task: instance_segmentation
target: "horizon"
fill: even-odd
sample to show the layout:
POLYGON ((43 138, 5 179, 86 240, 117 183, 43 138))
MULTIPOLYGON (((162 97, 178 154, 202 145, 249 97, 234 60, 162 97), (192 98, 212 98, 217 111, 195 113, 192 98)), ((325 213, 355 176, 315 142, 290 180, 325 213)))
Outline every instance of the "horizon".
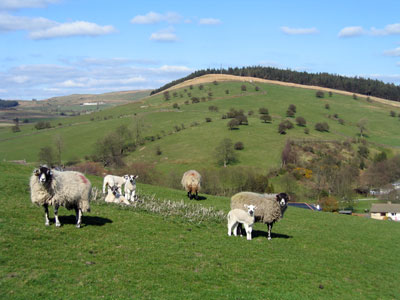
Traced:
POLYGON ((198 70, 210 68, 223 69, 250 66, 262 66, 311 73, 326 73, 350 77, 363 77, 400 85, 400 21, 398 15, 400 3, 393 0, 355 2, 342 0, 327 4, 311 0, 286 3, 272 3, 260 0, 244 3, 237 1, 220 1, 216 3, 208 0, 198 3, 183 3, 177 0, 136 2, 120 1, 111 3, 107 1, 43 0, 0 0, 0 41, 5 46, 0 49, 0 100, 39 100, 75 94, 100 94, 112 92, 149 89, 155 89, 198 70))

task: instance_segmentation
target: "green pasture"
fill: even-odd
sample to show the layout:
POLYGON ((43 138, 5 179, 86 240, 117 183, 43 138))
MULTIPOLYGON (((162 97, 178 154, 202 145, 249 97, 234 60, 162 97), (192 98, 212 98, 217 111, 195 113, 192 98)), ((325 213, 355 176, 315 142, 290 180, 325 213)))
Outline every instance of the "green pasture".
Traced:
MULTIPOLYGON (((355 217, 290 208, 283 219, 274 226, 272 240, 266 240, 266 225, 256 224, 251 242, 239 237, 227 237, 226 221, 195 224, 181 218, 172 218, 115 205, 110 205, 100 202, 92 203, 90 212, 83 217, 83 227, 77 230, 74 225, 74 214, 62 208, 59 213, 63 226, 57 229, 53 223, 48 227, 44 226, 43 209, 30 203, 28 181, 33 168, 0 163, 0 204, 2 208, 0 219, 0 299, 291 299, 397 299, 400 291, 397 281, 400 256, 396 237, 400 234, 400 224, 355 217)), ((178 201, 183 200, 201 206, 212 206, 227 212, 229 208, 229 198, 201 195, 203 200, 198 201, 185 199, 185 192, 138 184, 138 191, 141 196, 153 195, 157 198, 178 201)), ((93 185, 100 188, 101 178, 90 176, 93 185)))

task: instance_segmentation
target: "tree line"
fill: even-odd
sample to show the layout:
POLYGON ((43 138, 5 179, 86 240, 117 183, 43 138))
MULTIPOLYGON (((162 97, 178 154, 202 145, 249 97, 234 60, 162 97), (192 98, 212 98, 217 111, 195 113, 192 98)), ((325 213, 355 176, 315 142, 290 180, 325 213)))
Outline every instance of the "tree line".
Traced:
POLYGON ((4 100, 0 99, 0 108, 8 108, 18 106, 18 101, 10 100, 4 100))
POLYGON ((373 96, 396 101, 400 101, 400 86, 393 84, 385 83, 379 80, 359 77, 348 77, 335 74, 323 73, 312 73, 295 71, 288 69, 280 69, 271 67, 253 66, 251 67, 221 69, 208 69, 195 71, 187 76, 169 83, 159 88, 152 91, 151 94, 155 94, 187 80, 202 76, 208 74, 226 74, 240 76, 246 76, 278 81, 294 83, 305 85, 311 85, 340 90, 355 93, 363 94, 367 96, 373 96))

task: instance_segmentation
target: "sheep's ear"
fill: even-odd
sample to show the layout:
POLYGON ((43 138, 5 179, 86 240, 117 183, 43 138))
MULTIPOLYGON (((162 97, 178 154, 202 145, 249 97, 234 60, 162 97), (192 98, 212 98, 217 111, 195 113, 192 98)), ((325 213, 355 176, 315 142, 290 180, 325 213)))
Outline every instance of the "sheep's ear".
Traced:
POLYGON ((53 176, 53 172, 50 170, 48 170, 48 174, 49 176, 53 176))
POLYGON ((33 172, 33 173, 35 176, 39 176, 40 174, 40 173, 39 169, 35 169, 33 172))
POLYGON ((244 206, 245 208, 249 208, 248 207, 245 203, 244 206))
POLYGON ((139 175, 135 175, 135 179, 139 178, 139 175))
POLYGON ((126 180, 129 179, 129 175, 125 175, 122 177, 126 180))

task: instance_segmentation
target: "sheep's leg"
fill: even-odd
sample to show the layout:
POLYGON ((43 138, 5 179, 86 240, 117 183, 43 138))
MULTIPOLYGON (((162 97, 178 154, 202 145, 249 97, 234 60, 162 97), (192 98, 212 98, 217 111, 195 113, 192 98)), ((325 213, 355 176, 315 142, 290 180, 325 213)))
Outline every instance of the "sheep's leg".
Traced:
POLYGON ((228 226, 228 236, 231 236, 232 234, 232 226, 233 224, 232 223, 228 221, 227 228, 228 226))
POLYGON ((234 234, 234 236, 237 236, 237 228, 239 223, 237 222, 235 222, 232 227, 232 230, 234 234))
POLYGON ((268 240, 271 240, 271 233, 273 224, 271 223, 266 224, 268 225, 268 240))
POLYGON ((195 198, 197 201, 198 199, 198 191, 196 191, 195 198))
POLYGON ((81 227, 81 222, 82 212, 80 208, 77 208, 75 209, 76 213, 76 227, 79 228, 81 227))
POLYGON ((246 232, 247 240, 251 240, 252 238, 252 226, 248 226, 250 225, 244 223, 244 225, 246 232))
POLYGON ((61 225, 61 224, 58 217, 58 211, 59 205, 57 204, 55 204, 54 209, 54 213, 55 217, 56 227, 60 227, 61 225))
POLYGON ((42 206, 44 206, 45 216, 45 226, 49 226, 50 224, 49 218, 49 214, 48 205, 46 204, 44 205, 42 206))
POLYGON ((132 191, 131 192, 131 196, 130 196, 133 203, 135 200, 136 194, 135 196, 136 191, 134 190, 132 191))
POLYGON ((239 223, 236 230, 237 230, 237 234, 241 236, 242 236, 242 225, 243 224, 239 223))

